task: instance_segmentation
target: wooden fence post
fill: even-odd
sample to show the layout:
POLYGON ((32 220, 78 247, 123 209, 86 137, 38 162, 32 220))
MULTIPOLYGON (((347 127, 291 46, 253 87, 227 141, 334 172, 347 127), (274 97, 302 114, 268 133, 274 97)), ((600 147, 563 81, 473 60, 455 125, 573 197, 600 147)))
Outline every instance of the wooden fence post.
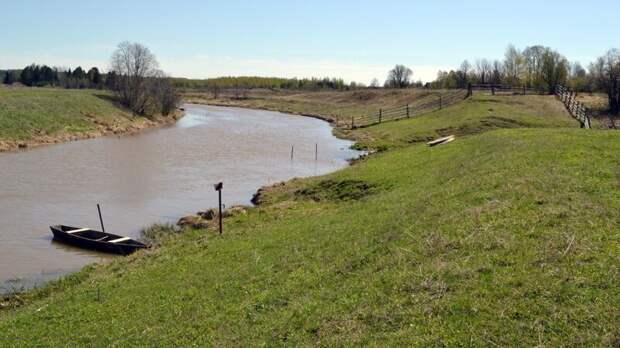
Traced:
POLYGON ((440 94, 439 99, 439 109, 441 110, 443 105, 441 104, 443 104, 442 101, 442 97, 440 94))
POLYGON ((470 83, 468 83, 468 88, 467 97, 465 98, 471 97, 473 94, 472 84, 470 83))
POLYGON ((491 86, 492 94, 494 97, 495 93, 495 86, 491 86))
POLYGON ((351 116, 351 129, 354 129, 355 125, 354 122, 354 118, 355 117, 351 116))
POLYGON ((409 104, 407 104, 406 107, 406 117, 409 118, 410 116, 409 108, 409 104))
POLYGON ((382 121, 382 110, 380 107, 379 114, 379 123, 383 122, 382 121))

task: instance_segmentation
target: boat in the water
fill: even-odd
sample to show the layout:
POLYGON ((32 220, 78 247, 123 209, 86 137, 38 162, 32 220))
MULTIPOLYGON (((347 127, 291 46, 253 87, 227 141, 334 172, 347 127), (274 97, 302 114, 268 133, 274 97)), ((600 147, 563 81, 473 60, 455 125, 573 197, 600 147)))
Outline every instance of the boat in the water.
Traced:
POLYGON ((148 248, 145 244, 130 238, 109 233, 97 231, 87 228, 83 228, 60 225, 50 226, 52 232, 55 240, 83 248, 104 252, 125 255, 130 254, 139 249, 148 248))

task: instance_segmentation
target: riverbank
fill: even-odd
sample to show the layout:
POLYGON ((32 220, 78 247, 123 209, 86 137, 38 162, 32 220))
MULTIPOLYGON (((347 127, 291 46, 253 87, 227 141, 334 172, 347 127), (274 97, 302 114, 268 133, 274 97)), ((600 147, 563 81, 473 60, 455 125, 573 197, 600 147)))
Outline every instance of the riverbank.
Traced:
POLYGON ((156 116, 152 118, 136 117, 130 111, 116 103, 112 95, 105 91, 97 90, 71 90, 48 88, 0 87, 0 152, 12 151, 39 146, 112 135, 132 135, 145 129, 163 126, 173 123, 183 115, 180 111, 168 117, 156 116))
POLYGON ((546 114, 555 110, 553 99, 521 99, 481 96, 426 116, 362 129, 354 135, 370 137, 369 144, 387 145, 383 151, 341 171, 321 177, 295 180, 262 191, 260 206, 226 220, 223 237, 215 229, 188 230, 165 237, 162 246, 105 264, 95 266, 4 303, 6 310, 0 313, 0 345, 60 345, 68 341, 78 345, 230 345, 428 346, 469 344, 475 346, 573 345, 590 346, 614 345, 620 337, 620 317, 616 311, 620 282, 616 269, 619 244, 617 212, 620 208, 617 154, 620 150, 620 133, 583 130, 566 113, 546 114), (419 134, 437 134, 451 127, 459 134, 454 142, 431 149, 419 141, 419 134))
POLYGON ((331 123, 335 126, 335 132, 339 136, 351 139, 348 129, 353 121, 358 120, 369 115, 376 115, 381 108, 401 107, 408 104, 413 108, 417 105, 436 99, 441 95, 450 92, 442 90, 414 89, 366 89, 350 91, 272 91, 266 90, 248 91, 244 98, 239 98, 229 93, 220 95, 216 98, 209 92, 187 92, 183 94, 183 99, 191 103, 224 106, 240 107, 275 111, 321 119, 331 123))
POLYGON ((347 160, 356 156, 357 152, 349 149, 352 143, 335 138, 326 122, 310 118, 298 117, 271 112, 184 104, 185 116, 174 125, 126 137, 114 136, 50 146, 32 151, 0 155, 0 183, 0 189, 0 221, 4 221, 0 231, 0 293, 23 287, 27 288, 93 262, 99 262, 105 255, 73 249, 52 241, 48 226, 58 224, 74 226, 99 227, 96 203, 102 206, 106 229, 135 238, 139 237, 141 228, 159 222, 175 222, 181 217, 217 204, 217 195, 213 190, 213 182, 224 181, 226 185, 224 201, 228 207, 237 204, 251 204, 250 199, 259 187, 275 182, 329 173, 347 166, 347 160), (294 159, 290 158, 292 144, 295 148, 294 159))

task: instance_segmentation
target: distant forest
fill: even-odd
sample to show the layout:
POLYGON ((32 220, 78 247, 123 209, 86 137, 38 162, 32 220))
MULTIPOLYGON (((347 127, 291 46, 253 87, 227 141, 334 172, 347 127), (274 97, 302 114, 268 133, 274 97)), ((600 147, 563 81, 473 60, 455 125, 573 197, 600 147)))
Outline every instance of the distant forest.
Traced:
MULTIPOLYGON (((115 75, 102 73, 96 66, 87 71, 80 67, 73 69, 52 68, 46 65, 32 64, 20 70, 0 70, 0 77, 4 84, 10 85, 14 83, 20 83, 27 86, 36 87, 56 87, 76 89, 87 88, 113 88, 115 75)), ((247 89, 259 88, 276 89, 328 90, 348 90, 366 87, 364 85, 356 82, 346 83, 340 78, 305 78, 301 79, 293 78, 259 77, 218 77, 220 78, 200 79, 174 78, 170 79, 176 88, 185 89, 203 89, 210 90, 214 88, 223 89, 234 89, 238 88, 247 89)))
POLYGON ((226 89, 244 88, 247 89, 257 88, 278 89, 289 89, 320 90, 326 89, 333 90, 346 90, 359 88, 365 86, 356 82, 346 83, 340 78, 306 78, 302 79, 292 78, 260 77, 218 77, 220 78, 200 79, 172 78, 173 83, 177 88, 192 89, 211 89, 215 88, 226 89))
POLYGON ((0 77, 2 77, 2 82, 7 85, 11 85, 15 83, 20 83, 26 86, 35 87, 58 87, 75 89, 92 88, 104 88, 107 76, 106 74, 102 74, 98 68, 94 67, 85 72, 80 66, 73 70, 67 69, 52 68, 46 65, 42 65, 32 64, 20 70, 0 70, 0 77))

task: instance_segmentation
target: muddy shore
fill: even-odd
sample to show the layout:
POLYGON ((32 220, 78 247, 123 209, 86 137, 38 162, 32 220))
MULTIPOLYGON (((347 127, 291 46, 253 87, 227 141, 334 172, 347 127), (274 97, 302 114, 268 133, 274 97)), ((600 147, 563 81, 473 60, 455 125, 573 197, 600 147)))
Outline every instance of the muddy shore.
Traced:
POLYGON ((161 116, 157 116, 151 119, 140 117, 131 122, 125 123, 116 122, 112 124, 94 120, 93 121, 97 128, 89 131, 76 133, 60 132, 53 134, 35 134, 31 139, 25 140, 4 140, 0 139, 0 152, 9 152, 23 150, 48 145, 63 143, 80 140, 96 138, 104 136, 123 135, 133 135, 145 130, 170 125, 174 123, 184 115, 184 111, 178 109, 175 113, 166 117, 161 116))

